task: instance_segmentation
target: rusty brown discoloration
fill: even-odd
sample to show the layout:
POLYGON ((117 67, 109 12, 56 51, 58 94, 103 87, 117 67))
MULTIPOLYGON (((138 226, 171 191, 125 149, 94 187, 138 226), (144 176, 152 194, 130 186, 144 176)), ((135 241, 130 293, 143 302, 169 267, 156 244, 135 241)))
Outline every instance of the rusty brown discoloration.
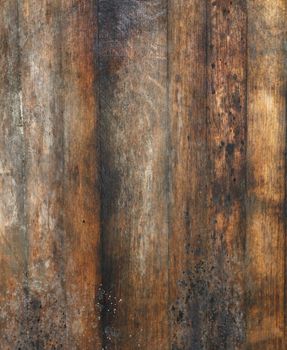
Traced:
POLYGON ((65 175, 64 194, 65 252, 66 265, 65 272, 65 282, 67 309, 67 340, 68 348, 83 349, 101 349, 101 341, 100 310, 97 305, 97 294, 101 284, 100 263, 99 230, 100 224, 99 174, 99 154, 97 146, 97 131, 99 118, 97 113, 98 103, 95 86, 96 79, 94 55, 96 32, 96 9, 93 1, 81 1, 77 2, 66 0, 62 2, 62 12, 65 16, 62 22, 62 34, 61 48, 63 84, 62 93, 64 128, 64 171, 65 175))

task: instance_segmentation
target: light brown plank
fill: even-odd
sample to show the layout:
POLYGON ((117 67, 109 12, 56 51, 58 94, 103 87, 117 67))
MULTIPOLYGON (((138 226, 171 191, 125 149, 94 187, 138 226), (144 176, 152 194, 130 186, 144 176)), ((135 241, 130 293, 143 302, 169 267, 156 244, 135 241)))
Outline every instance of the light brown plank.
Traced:
POLYGON ((63 130, 63 125, 61 113, 60 86, 60 81, 59 77, 61 66, 59 51, 60 29, 60 1, 41 2, 33 0, 26 0, 19 3, 19 15, 21 58, 21 87, 22 105, 25 145, 25 176, 26 182, 25 201, 28 247, 28 295, 26 315, 26 336, 24 348, 47 348, 65 346, 65 322, 66 310, 64 280, 63 231, 62 203, 63 191, 63 162, 62 158, 63 146, 62 142, 63 130))
POLYGON ((285 273, 284 269, 285 251, 284 209, 285 191, 285 158, 284 153, 286 146, 286 80, 284 40, 286 39, 286 0, 264 0, 260 2, 249 0, 248 5, 248 154, 247 162, 248 172, 247 235, 247 298, 248 302, 247 319, 247 349, 285 349, 284 334, 284 300, 285 296, 284 287, 285 273))
POLYGON ((66 238, 65 243, 66 264, 65 271, 65 284, 67 303, 67 349, 101 349, 100 309, 97 298, 100 291, 101 276, 100 271, 100 223, 99 172, 99 155, 97 146, 98 122, 98 104, 96 92, 96 79, 94 53, 96 34, 96 10, 94 1, 88 0, 76 2, 69 0, 62 1, 61 66, 63 79, 62 94, 64 129, 64 221, 66 238))

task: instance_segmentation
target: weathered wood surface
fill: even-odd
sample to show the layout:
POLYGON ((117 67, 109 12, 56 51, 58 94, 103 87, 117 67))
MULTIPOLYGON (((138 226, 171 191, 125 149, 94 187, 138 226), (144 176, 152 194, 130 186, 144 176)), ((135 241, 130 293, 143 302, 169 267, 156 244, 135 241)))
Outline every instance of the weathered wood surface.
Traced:
POLYGON ((286 0, 45 0, 2 0, 0 15, 0 224, 0 349, 66 349, 181 350, 250 349, 254 350, 287 349, 286 330, 286 118, 286 0))

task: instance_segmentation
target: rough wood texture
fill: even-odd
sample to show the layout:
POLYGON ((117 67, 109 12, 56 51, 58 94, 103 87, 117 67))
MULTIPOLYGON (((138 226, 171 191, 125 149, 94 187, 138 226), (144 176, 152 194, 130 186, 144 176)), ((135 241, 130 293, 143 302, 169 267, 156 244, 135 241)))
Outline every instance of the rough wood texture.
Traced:
POLYGON ((167 93, 167 37, 166 2, 162 0, 150 1, 121 1, 99 1, 99 50, 100 80, 99 84, 101 125, 100 131, 101 143, 101 152, 102 208, 101 219, 102 229, 104 309, 104 345, 108 348, 133 350, 139 348, 164 349, 168 348, 168 319, 167 315, 168 295, 168 222, 167 218, 168 198, 167 138, 168 134, 167 93))
POLYGON ((244 340, 244 255, 245 233, 245 205, 244 207, 246 153, 245 148, 246 122, 246 0, 226 1, 208 3, 208 49, 207 56, 208 82, 207 91, 208 167, 207 172, 209 176, 208 191, 208 226, 207 231, 208 251, 206 271, 208 275, 204 277, 210 282, 207 291, 208 337, 204 347, 208 349, 239 349, 244 340))
POLYGON ((285 244, 285 227, 286 213, 284 213, 285 204, 286 168, 285 163, 286 147, 286 53, 284 45, 286 45, 286 13, 287 3, 283 0, 270 1, 264 0, 259 3, 255 1, 248 1, 248 30, 249 34, 248 49, 248 101, 247 108, 248 112, 247 159, 247 217, 246 247, 247 269, 246 289, 247 293, 247 349, 285 349, 287 345, 285 338, 285 327, 286 313, 284 309, 286 302, 286 288, 285 281, 286 277, 285 262, 286 257, 285 244))
POLYGON ((65 333, 65 293, 63 285, 64 275, 63 265, 64 257, 62 244, 63 240, 62 199, 63 194, 62 151, 62 135, 63 129, 61 116, 59 112, 60 106, 58 79, 60 67, 60 59, 57 42, 59 30, 59 22, 55 13, 60 10, 58 5, 44 7, 40 2, 27 0, 22 2, 18 9, 19 13, 20 43, 20 85, 20 106, 23 120, 24 138, 23 142, 25 169, 25 189, 24 204, 25 226, 27 237, 27 295, 25 315, 25 323, 28 331, 27 338, 22 346, 29 348, 46 348, 60 345, 65 333), (48 8, 50 13, 48 18, 48 8))
POLYGON ((17 1, 3 1, 1 5, 0 20, 0 54, 0 102, 1 118, 0 141, 0 198, 0 272, 1 276, 0 289, 0 342, 3 349, 13 349, 22 345, 22 340, 25 335, 26 329, 23 325, 26 301, 26 274, 27 270, 26 257, 27 253, 26 234, 24 227, 25 218, 23 214, 24 202, 24 179, 23 148, 23 122, 21 116, 21 104, 19 62, 19 47, 17 1))
POLYGON ((96 36, 96 20, 93 2, 84 1, 78 4, 68 1, 43 1, 26 0, 18 3, 6 2, 2 19, 3 32, 2 45, 6 45, 5 52, 6 62, 0 63, 4 73, 1 85, 1 106, 3 129, 2 157, 3 161, 3 184, 1 196, 1 214, 4 231, 0 232, 4 239, 1 245, 4 281, 1 291, 1 349, 90 349, 101 348, 100 308, 95 304, 101 281, 99 251, 99 208, 98 162, 97 141, 97 101, 95 90, 94 40, 96 36))
POLYGON ((96 93, 96 75, 94 57, 94 48, 97 31, 94 1, 78 1, 66 0, 62 2, 61 41, 61 65, 63 86, 61 87, 64 140, 64 206, 63 210, 65 237, 65 289, 66 293, 67 333, 67 349, 101 349, 101 335, 100 306, 97 299, 101 284, 100 261, 100 222, 99 157, 97 136, 99 123, 98 112, 98 99, 96 93))
POLYGON ((257 350, 286 349, 286 131, 286 0, 22 0, 2 0, 0 15, 0 224, 0 349, 151 350, 257 350))
POLYGON ((196 349, 203 347, 206 316, 207 292, 205 277, 205 262, 208 241, 207 222, 207 116, 207 33, 206 29, 207 11, 205 2, 200 0, 191 2, 183 1, 169 1, 169 107, 170 129, 170 145, 167 150, 170 155, 169 162, 170 172, 169 233, 169 277, 170 339, 173 349, 196 349))

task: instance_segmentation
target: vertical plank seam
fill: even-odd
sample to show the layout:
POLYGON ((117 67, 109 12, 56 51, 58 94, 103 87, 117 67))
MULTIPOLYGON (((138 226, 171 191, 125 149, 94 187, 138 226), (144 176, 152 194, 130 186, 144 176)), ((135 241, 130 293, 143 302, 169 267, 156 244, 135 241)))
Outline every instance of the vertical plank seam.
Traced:
POLYGON ((95 83, 96 107, 97 118, 96 125, 96 149, 98 153, 97 158, 98 162, 97 167, 97 177, 99 192, 99 221, 100 219, 99 228, 99 263, 100 281, 99 288, 95 294, 96 299, 95 302, 99 308, 99 317, 100 315, 99 324, 100 332, 99 332, 101 347, 102 349, 106 349, 105 343, 104 330, 105 324, 103 314, 103 307, 99 298, 99 293, 102 293, 103 285, 103 274, 104 256, 103 233, 102 208, 102 158, 101 129, 101 104, 100 91, 101 85, 100 62, 100 22, 99 18, 100 8, 100 0, 96 0, 96 2, 94 6, 96 31, 97 31, 94 37, 96 41, 95 46, 94 58, 95 80, 94 85, 95 83))
POLYGON ((59 84, 61 89, 60 90, 59 103, 61 123, 63 129, 62 132, 62 138, 61 149, 62 153, 61 162, 62 172, 63 176, 62 181, 62 220, 61 224, 63 229, 62 235, 63 234, 61 247, 63 251, 63 258, 61 262, 64 273, 61 279, 61 285, 63 289, 64 293, 64 297, 65 313, 64 318, 66 327, 65 330, 65 342, 67 346, 69 344, 67 323, 68 321, 67 309, 68 303, 66 283, 66 268, 68 259, 67 256, 67 251, 66 240, 67 236, 66 227, 65 207, 66 199, 65 192, 66 194, 66 176, 65 172, 66 168, 66 160, 65 156, 66 154, 65 133, 64 102, 64 98, 62 92, 64 90, 63 57, 63 21, 66 17, 66 15, 63 11, 62 5, 62 1, 60 0, 59 5, 60 9, 60 13, 57 19, 58 38, 59 46, 58 48, 60 57, 59 58, 59 71, 60 79, 61 83, 59 84))
POLYGON ((95 5, 97 30, 96 39, 96 51, 95 55, 96 71, 96 94, 98 99, 97 103, 98 127, 96 132, 97 136, 97 148, 99 153, 98 157, 99 165, 98 163, 99 195, 100 200, 99 211, 100 224, 99 226, 100 234, 99 232, 100 240, 99 244, 100 250, 99 254, 101 277, 101 281, 100 285, 101 291, 97 291, 97 297, 100 304, 100 315, 101 319, 100 321, 102 349, 106 349, 107 344, 104 330, 106 321, 104 314, 105 308, 102 300, 100 301, 98 297, 99 292, 104 292, 103 287, 104 289, 103 281, 104 267, 105 251, 104 246, 103 231, 103 219, 102 215, 103 211, 103 192, 102 179, 103 173, 102 168, 103 164, 102 159, 102 146, 101 131, 102 127, 101 112, 101 98, 100 94, 101 84, 100 54, 100 29, 101 31, 100 22, 100 0, 96 0, 96 7, 95 5))
POLYGON ((168 259, 167 268, 167 289, 168 287, 167 296, 168 300, 167 305, 168 329, 168 340, 169 349, 171 349, 172 329, 171 325, 170 312, 169 312, 171 296, 170 291, 170 238, 172 233, 171 230, 171 209, 172 205, 171 201, 172 197, 172 190, 171 181, 173 175, 172 172, 172 154, 171 131, 171 124, 170 101, 170 49, 171 51, 170 44, 170 4, 169 0, 167 0, 166 4, 167 8, 166 21, 167 41, 166 45, 167 57, 167 111, 167 146, 166 148, 168 153, 167 158, 167 207, 167 261, 168 259))
MULTIPOLYGON (((284 333, 283 331, 284 337, 283 344, 286 348, 287 322, 287 294, 286 290, 287 286, 287 260, 286 262, 287 257, 286 252, 287 254, 287 239, 286 235, 287 231, 287 180, 286 182, 287 174, 287 128, 286 124, 287 108, 287 61, 286 53, 287 55, 286 41, 286 37, 283 43, 283 57, 284 61, 283 65, 284 79, 284 95, 285 99, 284 100, 285 106, 284 111, 285 109, 285 137, 284 144, 285 142, 284 160, 285 164, 284 169, 284 180, 285 182, 284 187, 285 191, 284 196, 283 214, 284 240, 284 289, 283 293, 284 321, 284 333)), ((285 4, 285 20, 287 16, 287 7, 285 4)), ((287 32, 285 28, 285 37, 287 32)))
MULTIPOLYGON (((287 174, 287 129, 286 125, 287 107, 287 76, 286 78, 287 70, 287 60, 286 53, 287 55, 286 42, 286 38, 283 42, 283 57, 284 61, 283 65, 284 79, 284 95, 285 109, 284 107, 285 113, 285 137, 284 144, 285 142, 284 160, 285 164, 284 169, 284 179, 285 183, 284 186, 285 191, 284 196, 283 215, 284 239, 284 287, 283 293, 284 321, 284 333, 283 346, 286 347, 287 323, 287 299, 286 301, 287 294, 286 290, 287 286, 287 260, 286 262, 287 256, 286 257, 287 249, 287 239, 286 235, 287 229, 287 180, 286 182, 287 174)), ((285 4, 285 19, 286 17, 287 6, 285 4)), ((286 29, 285 34, 286 36, 286 29)))
MULTIPOLYGON (((243 260, 243 264, 246 272, 246 263, 247 255, 246 257, 247 247, 247 223, 248 219, 247 215, 248 203, 248 185, 247 187, 248 179, 248 95, 249 97, 248 90, 248 77, 249 63, 248 65, 249 59, 248 51, 249 29, 249 21, 248 0, 246 0, 245 4, 246 8, 246 28, 245 37, 246 35, 245 42, 245 119, 246 117, 245 124, 245 135, 244 133, 245 150, 244 157, 246 162, 244 172, 244 182, 245 180, 244 189, 244 209, 245 213, 244 214, 245 218, 244 223, 244 236, 243 255, 244 253, 243 260)), ((247 316, 246 312, 247 308, 246 282, 246 276, 245 274, 243 283, 244 287, 244 293, 243 298, 244 312, 243 310, 244 318, 244 336, 246 340, 247 334, 247 316)))
MULTIPOLYGON (((21 175, 22 197, 22 202, 21 204, 23 220, 22 223, 22 227, 25 244, 24 248, 24 265, 25 263, 24 270, 25 275, 23 279, 24 285, 22 286, 23 292, 23 298, 24 312, 22 318, 21 328, 26 335, 27 329, 24 328, 28 325, 29 292, 29 268, 28 264, 29 246, 28 231, 27 222, 26 197, 27 190, 26 167, 27 161, 25 135, 26 124, 25 123, 23 106, 22 93, 22 66, 22 59, 21 36, 20 9, 20 1, 22 0, 17 0, 17 53, 18 69, 16 73, 20 75, 17 77, 19 105, 20 119, 19 127, 21 131, 21 175)), ((28 340, 24 337, 24 344, 28 340)))
MULTIPOLYGON (((206 208, 208 212, 210 209, 210 190, 208 186, 212 177, 211 174, 210 164, 211 160, 211 147, 209 142, 210 132, 210 126, 209 128, 211 112, 209 92, 210 84, 209 66, 210 60, 209 46, 211 39, 211 20, 210 7, 209 0, 205 0, 205 83, 206 81, 205 88, 205 142, 206 152, 205 156, 206 166, 205 170, 206 182, 206 208)), ((210 221, 207 213, 206 228, 206 235, 205 239, 210 240, 210 234, 211 226, 210 221)), ((208 312, 208 308, 207 306, 204 312, 203 319, 207 321, 206 327, 211 332, 211 328, 208 322, 209 317, 208 312)), ((209 242, 207 242, 207 247, 204 253, 205 260, 209 258, 209 242)), ((205 339, 204 343, 207 341, 205 339)), ((203 277, 206 278, 206 275, 203 277)))
MULTIPOLYGON (((209 53, 208 47, 209 41, 209 10, 208 1, 210 0, 205 0, 205 83, 205 125, 206 129, 205 136, 205 141, 206 147, 208 144, 208 117, 209 113, 208 98, 208 90, 209 84, 208 73, 209 53)), ((206 149, 207 154, 206 155, 208 161, 209 155, 209 148, 206 149)), ((206 176, 208 175, 206 172, 206 176)))

